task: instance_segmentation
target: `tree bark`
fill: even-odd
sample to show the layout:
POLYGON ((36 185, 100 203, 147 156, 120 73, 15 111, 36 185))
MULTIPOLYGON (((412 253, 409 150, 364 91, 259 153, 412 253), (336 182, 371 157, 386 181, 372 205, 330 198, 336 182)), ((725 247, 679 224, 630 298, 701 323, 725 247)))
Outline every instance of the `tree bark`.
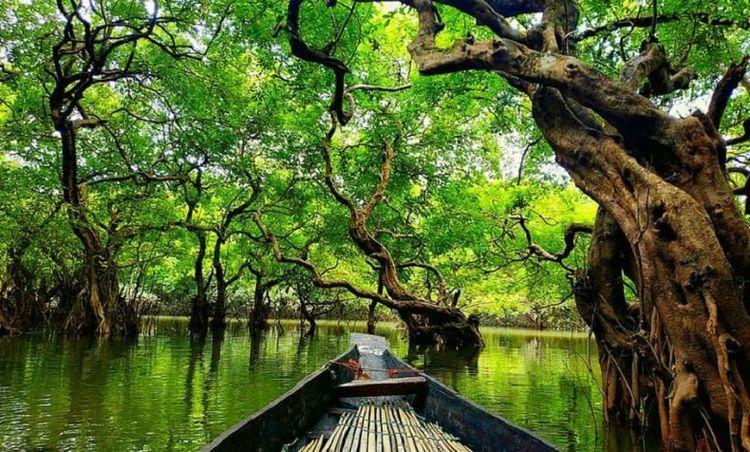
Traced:
POLYGON ((132 336, 138 333, 138 316, 120 295, 117 268, 109 249, 104 245, 97 230, 88 219, 85 206, 80 190, 77 173, 78 169, 75 128, 72 122, 53 110, 53 120, 62 140, 62 172, 63 198, 67 208, 69 223, 73 231, 80 241, 84 249, 83 278, 86 289, 84 295, 76 302, 65 323, 65 331, 75 334, 89 334, 94 333, 104 336, 132 336))
MULTIPOLYGON (((741 262, 742 248, 723 250, 721 238, 726 236, 725 229, 735 231, 732 243, 743 242, 746 234, 732 218, 737 216, 725 179, 714 176, 719 167, 715 142, 696 117, 674 121, 664 133, 675 141, 675 156, 683 155, 697 161, 683 163, 693 172, 691 177, 667 182, 652 168, 642 166, 612 138, 592 135, 567 113, 563 97, 555 90, 542 88, 533 101, 535 118, 555 150, 559 161, 570 173, 577 185, 598 202, 616 222, 633 256, 640 305, 637 325, 628 322, 629 311, 623 306, 617 279, 623 269, 616 268, 604 241, 596 242, 590 255, 591 275, 579 282, 591 281, 590 296, 582 296, 578 306, 599 305, 598 300, 603 299, 617 325, 624 329, 620 338, 607 322, 605 309, 595 310, 597 322, 592 325, 605 354, 600 359, 609 397, 616 398, 619 393, 627 392, 623 399, 630 408, 629 419, 653 387, 662 434, 666 443, 675 450, 693 450, 697 447, 730 448, 735 450, 747 444, 747 415, 749 407, 746 388, 750 321, 730 261, 741 262)), ((609 404, 609 415, 623 418, 622 408, 609 404)))

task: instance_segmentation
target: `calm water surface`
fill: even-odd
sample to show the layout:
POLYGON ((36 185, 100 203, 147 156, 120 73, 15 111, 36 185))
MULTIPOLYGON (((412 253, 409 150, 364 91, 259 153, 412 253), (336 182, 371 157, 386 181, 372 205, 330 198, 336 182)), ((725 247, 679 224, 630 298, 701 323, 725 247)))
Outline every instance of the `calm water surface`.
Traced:
MULTIPOLYGON (((293 386, 300 379, 348 348, 348 333, 365 329, 359 323, 323 323, 314 339, 303 338, 295 322, 273 327, 260 337, 249 337, 242 324, 231 324, 224 340, 197 345, 188 341, 184 319, 158 319, 135 343, 54 338, 38 335, 0 339, 0 450, 22 450, 43 448, 73 450, 196 450, 243 417, 257 410, 293 386)), ((564 450, 629 450, 643 446, 642 441, 617 433, 604 434, 601 416, 601 394, 587 362, 596 355, 593 343, 584 335, 573 333, 546 333, 501 329, 484 329, 486 348, 477 357, 431 350, 411 350, 393 325, 380 325, 377 333, 386 336, 394 352, 493 412, 539 434, 564 450)))

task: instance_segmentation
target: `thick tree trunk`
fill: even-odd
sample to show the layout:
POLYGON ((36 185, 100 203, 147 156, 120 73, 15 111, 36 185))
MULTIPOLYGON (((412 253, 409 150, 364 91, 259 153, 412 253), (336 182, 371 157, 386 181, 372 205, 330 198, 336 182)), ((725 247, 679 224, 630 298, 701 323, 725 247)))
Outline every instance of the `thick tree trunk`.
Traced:
POLYGON ((207 246, 206 234, 202 230, 195 233, 199 243, 199 247, 194 266, 194 279, 196 287, 196 292, 191 300, 191 311, 189 325, 189 330, 192 336, 198 338, 206 338, 209 322, 209 305, 207 295, 207 286, 203 272, 203 262, 206 254, 207 246))
MULTIPOLYGON (((55 120, 55 125, 62 138, 62 176, 64 200, 67 205, 70 226, 84 247, 83 279, 86 286, 85 296, 75 303, 65 323, 65 331, 75 334, 87 334, 94 333, 104 336, 114 335, 121 336, 132 336, 138 333, 138 316, 120 295, 116 265, 108 249, 104 246, 98 233, 86 216, 85 209, 78 183, 77 172, 76 136, 72 122, 66 119, 55 120)), ((53 119, 57 117, 53 111, 53 119)))
MULTIPOLYGON (((747 230, 734 203, 717 157, 721 144, 709 126, 698 117, 670 121, 656 132, 673 145, 673 153, 657 167, 640 164, 612 138, 592 136, 581 128, 581 120, 566 113, 562 96, 554 90, 542 89, 533 102, 536 120, 557 152, 558 161, 570 172, 577 185, 598 202, 619 227, 631 255, 639 299, 638 321, 629 321, 631 311, 622 303, 618 279, 625 268, 617 268, 614 257, 621 249, 596 236, 590 258, 591 270, 579 282, 579 308, 591 321, 603 354, 601 359, 609 400, 621 396, 630 409, 627 418, 647 399, 656 400, 655 408, 665 443, 677 450, 750 448, 750 401, 746 386, 750 356, 750 318, 745 308, 743 288, 737 277, 745 273, 747 230), (670 182, 659 174, 669 168, 670 182)), ((610 406, 610 415, 623 417, 622 407, 610 406)))
POLYGON ((222 283, 217 280, 217 293, 213 312, 210 323, 211 330, 215 334, 224 331, 226 327, 226 313, 227 291, 226 283, 222 283))
MULTIPOLYGON (((627 243, 614 219, 601 208, 597 215, 590 246, 587 269, 578 275, 575 288, 575 298, 578 311, 597 339, 602 376, 605 422, 639 422, 642 411, 640 405, 647 395, 653 396, 652 385, 642 385, 634 344, 633 332, 637 330, 639 313, 637 304, 630 305, 625 299, 623 273, 628 273, 628 264, 632 261, 627 243)), ((647 400, 659 400, 649 396, 647 400)))

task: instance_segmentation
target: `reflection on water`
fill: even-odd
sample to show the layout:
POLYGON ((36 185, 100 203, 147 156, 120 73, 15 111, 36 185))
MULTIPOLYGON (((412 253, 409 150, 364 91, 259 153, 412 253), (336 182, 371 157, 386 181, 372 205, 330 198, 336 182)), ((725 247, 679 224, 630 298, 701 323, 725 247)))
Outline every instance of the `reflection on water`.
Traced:
MULTIPOLYGON (((121 450, 195 450, 239 420, 268 403, 306 375, 348 348, 348 332, 365 330, 363 324, 321 323, 316 338, 305 338, 293 322, 251 337, 241 324, 231 324, 223 340, 192 344, 185 334, 186 326, 184 319, 159 319, 136 343, 28 336, 0 339, 0 449, 13 450, 35 448, 121 450)), ((632 450, 633 438, 624 434, 604 436, 601 415, 601 396, 587 364, 587 356, 596 356, 592 344, 584 335, 538 333, 500 329, 483 330, 487 346, 480 355, 410 348, 392 325, 379 326, 377 333, 386 336, 395 352, 489 410, 539 434, 565 450, 632 450)))

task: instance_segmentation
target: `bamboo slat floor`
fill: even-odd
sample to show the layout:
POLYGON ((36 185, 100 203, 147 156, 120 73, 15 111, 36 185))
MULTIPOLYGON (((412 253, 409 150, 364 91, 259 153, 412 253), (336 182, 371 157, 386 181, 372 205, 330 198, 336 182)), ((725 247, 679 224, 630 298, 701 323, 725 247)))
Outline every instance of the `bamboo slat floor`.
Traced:
POLYGON ((380 403, 368 402, 359 406, 356 412, 346 412, 342 414, 336 427, 327 439, 322 435, 301 448, 299 452, 450 452, 470 452, 469 448, 460 443, 457 439, 446 433, 439 426, 424 421, 417 416, 411 406, 405 403, 396 403, 390 402, 380 403))

